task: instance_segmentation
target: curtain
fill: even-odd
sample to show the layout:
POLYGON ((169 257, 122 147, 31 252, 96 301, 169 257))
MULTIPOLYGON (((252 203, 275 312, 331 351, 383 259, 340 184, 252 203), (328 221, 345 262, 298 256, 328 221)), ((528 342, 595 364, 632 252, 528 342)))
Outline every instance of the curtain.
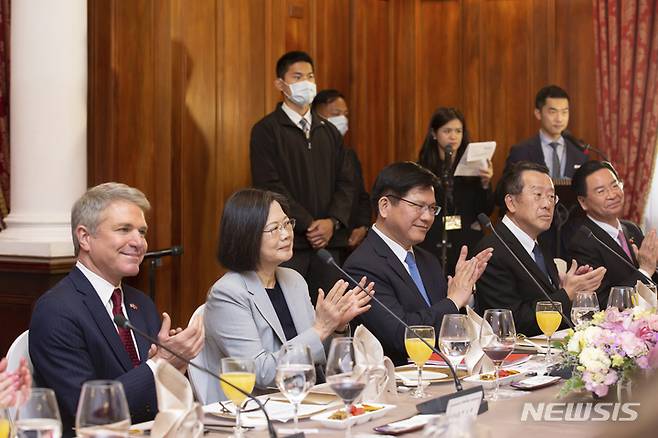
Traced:
POLYGON ((9 196, 10 169, 9 142, 9 71, 10 27, 10 0, 0 0, 0 229, 2 229, 2 219, 8 214, 9 196))
POLYGON ((593 0, 595 38, 597 115, 599 142, 602 148, 612 160, 625 184, 626 200, 623 216, 637 223, 641 221, 648 195, 648 182, 651 181, 654 162, 658 113, 658 1, 652 0, 593 0))
MULTIPOLYGON (((652 229, 658 229, 658 153, 656 153, 656 158, 654 163, 653 178, 651 182, 646 206, 644 214, 644 220, 643 222, 645 233, 652 229)), ((658 140, 655 147, 658 152, 658 140)))

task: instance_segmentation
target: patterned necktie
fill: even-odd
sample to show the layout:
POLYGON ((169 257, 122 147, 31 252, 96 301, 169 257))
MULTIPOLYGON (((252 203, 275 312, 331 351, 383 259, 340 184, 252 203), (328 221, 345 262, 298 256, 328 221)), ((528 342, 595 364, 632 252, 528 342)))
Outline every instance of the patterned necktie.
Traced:
POLYGON ((539 268, 546 276, 551 283, 552 285, 552 281, 548 271, 544 257, 542 252, 538 244, 536 242, 532 252, 535 258, 535 262, 539 268))
MULTIPOLYGON (((131 334, 129 329, 120 327, 117 328, 121 340, 127 352, 134 367, 138 366, 140 362, 131 334)), ((114 316, 121 314, 123 316, 122 301, 122 289, 116 288, 113 292, 111 299, 113 305, 112 312, 114 316)))
POLYGON ((623 230, 620 229, 618 233, 617 238, 618 242, 625 253, 631 261, 633 260, 631 254, 630 249, 627 243, 623 230))
POLYGON ((552 157, 552 161, 551 178, 556 179, 561 177, 561 169, 560 160, 557 152, 557 148, 560 144, 557 142, 550 142, 549 145, 553 150, 552 157))
POLYGON ((310 137, 310 127, 308 121, 304 118, 302 118, 299 123, 299 124, 307 139, 310 137))
POLYGON ((424 286, 416 264, 414 256, 412 252, 408 250, 405 260, 409 268, 409 272, 421 295, 428 306, 432 306, 431 305, 429 298, 424 286))

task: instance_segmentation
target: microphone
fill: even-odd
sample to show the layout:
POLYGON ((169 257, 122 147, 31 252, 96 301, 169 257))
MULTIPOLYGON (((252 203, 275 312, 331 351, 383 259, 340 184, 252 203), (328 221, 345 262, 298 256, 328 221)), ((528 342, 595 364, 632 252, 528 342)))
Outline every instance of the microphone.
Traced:
POLYGON ((651 283, 651 284, 656 285, 656 283, 649 277, 641 271, 633 264, 631 263, 603 241, 596 236, 587 226, 583 225, 580 228, 585 230, 588 238, 593 238, 606 248, 610 252, 616 256, 628 266, 639 273, 651 283))
POLYGON ((180 244, 169 248, 145 253, 144 259, 153 258, 158 258, 166 256, 180 256, 183 252, 183 248, 180 244))
POLYGON ((528 276, 541 292, 547 300, 551 302, 554 310, 558 312, 571 329, 575 329, 573 323, 568 319, 549 295, 541 284, 537 280, 534 276, 521 261, 504 240, 500 236, 492 225, 489 217, 485 213, 480 213, 477 218, 479 223, 483 228, 487 228, 491 230, 499 242, 501 242, 508 252, 512 255, 515 260, 522 268, 528 276))
POLYGON ((606 161, 609 161, 608 157, 599 149, 590 145, 581 139, 577 139, 569 130, 564 130, 561 134, 563 138, 564 138, 575 144, 579 149, 586 154, 588 154, 588 151, 591 150, 595 152, 606 161))
POLYGON ((247 392, 204 367, 197 365, 161 343, 155 338, 135 327, 126 317, 121 314, 114 315, 114 323, 119 327, 131 330, 152 343, 168 352, 188 365, 193 367, 201 371, 230 386, 256 403, 265 415, 270 438, 277 438, 276 432, 270 419, 261 401, 247 392))
POLYGON ((331 265, 346 277, 360 289, 365 292, 376 302, 416 337, 435 353, 445 361, 450 371, 454 381, 455 387, 457 391, 462 391, 463 388, 451 363, 445 355, 427 342, 406 323, 376 297, 374 293, 370 294, 367 290, 361 287, 359 283, 336 263, 332 255, 326 249, 322 248, 317 251, 317 254, 324 263, 331 265))

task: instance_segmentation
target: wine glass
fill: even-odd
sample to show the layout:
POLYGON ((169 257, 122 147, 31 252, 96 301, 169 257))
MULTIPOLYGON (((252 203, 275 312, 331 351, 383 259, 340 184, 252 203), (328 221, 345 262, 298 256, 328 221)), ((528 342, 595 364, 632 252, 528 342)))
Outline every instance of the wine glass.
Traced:
POLYGON ((551 340, 552 336, 559 327, 562 321, 561 310, 562 312, 562 305, 560 302, 542 301, 536 302, 536 318, 540 329, 547 338, 547 352, 545 356, 545 362, 549 363, 552 361, 551 354, 551 340))
POLYGON ((444 316, 442 322, 439 335, 439 347, 441 351, 447 357, 454 369, 460 364, 470 348, 472 338, 473 338, 467 316, 459 314, 450 314, 444 316))
POLYGON ((631 308, 635 306, 637 302, 635 295, 635 290, 633 287, 623 286, 616 286, 611 288, 610 294, 608 299, 607 308, 615 307, 621 312, 627 309, 631 308))
POLYGON ((572 321, 577 327, 585 322, 592 319, 592 315, 600 310, 596 292, 586 291, 577 292, 572 305, 571 316, 572 321))
POLYGON ((30 396, 26 402, 18 406, 16 410, 15 431, 17 438, 47 437, 58 438, 62 436, 62 424, 55 394, 52 389, 44 388, 32 388, 30 396))
POLYGON ((353 402, 359 397, 365 387, 365 373, 360 374, 355 370, 356 366, 355 359, 355 349, 358 341, 351 337, 339 337, 332 340, 327 360, 326 379, 332 389, 343 401, 345 405, 347 426, 345 434, 345 437, 351 437, 351 410, 353 402))
POLYGON ((431 356, 433 351, 419 338, 421 338, 433 348, 436 342, 434 326, 419 326, 411 326, 405 330, 405 348, 410 358, 416 365, 418 372, 418 381, 417 388, 411 392, 411 398, 422 398, 426 396, 422 382, 422 369, 425 363, 431 356))
POLYGON ((131 425, 131 419, 128 405, 122 382, 110 380, 92 380, 83 384, 76 414, 76 434, 80 437, 111 436, 127 436, 131 425))
POLYGON ((516 340, 516 332, 512 312, 508 309, 487 309, 484 313, 480 330, 479 341, 483 351, 492 361, 495 367, 496 386, 494 392, 486 397, 487 400, 498 400, 499 380, 499 374, 500 366, 513 350, 516 340))
POLYGON ((294 412, 293 416, 294 420, 294 433, 299 432, 298 425, 298 410, 300 404, 314 385, 316 381, 316 376, 315 369, 311 354, 310 349, 307 345, 291 344, 287 344, 282 350, 278 359, 275 379, 277 386, 281 392, 290 402, 293 406, 294 412))
POLYGON ((243 437, 245 430, 241 425, 241 420, 240 416, 242 406, 247 396, 225 382, 229 382, 248 394, 252 392, 255 385, 256 378, 255 371, 255 365, 252 359, 229 357, 221 358, 220 367, 220 376, 224 381, 220 382, 222 390, 228 399, 232 400, 236 413, 236 422, 233 437, 243 437))

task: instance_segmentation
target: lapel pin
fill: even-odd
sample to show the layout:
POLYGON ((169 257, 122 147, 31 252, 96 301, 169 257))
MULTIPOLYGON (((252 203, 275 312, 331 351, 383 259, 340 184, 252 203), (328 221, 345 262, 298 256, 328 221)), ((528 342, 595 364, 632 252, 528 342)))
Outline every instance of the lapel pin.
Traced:
POLYGON ((136 304, 132 303, 131 304, 130 302, 129 307, 134 310, 138 310, 138 306, 136 304))

